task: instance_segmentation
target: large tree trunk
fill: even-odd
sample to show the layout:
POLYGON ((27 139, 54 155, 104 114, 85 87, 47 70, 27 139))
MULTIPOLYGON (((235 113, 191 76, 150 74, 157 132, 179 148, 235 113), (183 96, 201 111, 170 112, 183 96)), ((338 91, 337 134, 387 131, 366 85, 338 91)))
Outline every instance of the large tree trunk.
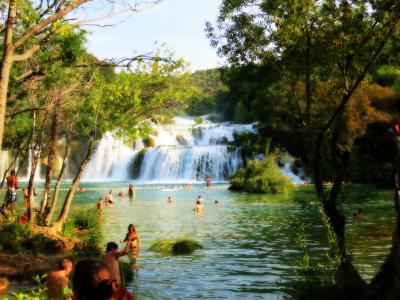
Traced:
POLYGON ((54 103, 53 119, 52 122, 51 133, 49 145, 47 167, 45 181, 45 187, 43 197, 41 204, 40 214, 43 218, 45 216, 45 212, 47 208, 48 204, 48 199, 50 198, 51 182, 51 174, 54 167, 55 155, 58 142, 58 135, 60 123, 60 114, 61 112, 60 97, 58 97, 53 94, 53 96, 57 97, 54 103))
POLYGON ((57 201, 58 201, 58 197, 61 184, 61 181, 63 177, 66 167, 70 150, 70 141, 68 137, 69 136, 67 136, 64 154, 62 166, 57 179, 54 191, 54 193, 51 205, 50 210, 45 219, 45 224, 50 224, 55 210, 57 201))
POLYGON ((16 13, 16 0, 9 0, 8 11, 4 41, 3 46, 3 55, 0 64, 0 149, 2 149, 3 136, 4 132, 5 120, 6 105, 9 80, 10 72, 12 67, 13 59, 13 54, 14 50, 12 42, 13 36, 13 29, 16 13))
POLYGON ((321 173, 323 145, 325 138, 326 131, 321 131, 317 138, 314 160, 314 177, 317 194, 322 204, 323 209, 328 218, 329 223, 337 238, 337 245, 341 255, 341 261, 337 271, 336 282, 337 287, 348 295, 348 299, 371 299, 371 292, 366 282, 361 277, 351 261, 351 257, 347 255, 345 247, 345 218, 338 209, 337 204, 337 200, 340 193, 348 159, 347 153, 341 153, 336 146, 336 140, 337 136, 332 137, 331 154, 334 163, 336 175, 333 186, 329 192, 324 192, 323 177, 321 173))
POLYGON ((93 154, 95 147, 100 139, 96 138, 90 141, 88 147, 87 152, 71 185, 67 195, 64 202, 62 209, 59 216, 57 220, 53 225, 53 229, 60 231, 68 215, 73 198, 76 190, 80 182, 81 177, 85 169, 93 154))

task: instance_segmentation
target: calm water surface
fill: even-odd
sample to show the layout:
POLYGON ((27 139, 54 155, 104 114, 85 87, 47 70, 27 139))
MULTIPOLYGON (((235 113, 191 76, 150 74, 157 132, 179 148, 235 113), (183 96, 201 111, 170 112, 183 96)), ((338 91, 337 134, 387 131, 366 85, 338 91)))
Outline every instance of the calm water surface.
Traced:
MULTIPOLYGON (((303 206, 296 198, 306 202, 315 200, 313 190, 299 190, 287 196, 269 196, 230 192, 225 185, 208 188, 202 185, 195 186, 193 190, 162 190, 156 185, 138 185, 136 198, 130 200, 128 196, 117 197, 119 191, 127 192, 127 183, 85 183, 86 191, 76 194, 74 209, 78 209, 94 207, 99 196, 105 196, 110 188, 114 193, 114 205, 104 208, 104 242, 113 241, 117 242, 124 238, 128 223, 134 223, 141 236, 142 244, 140 256, 137 262, 137 279, 128 287, 136 295, 135 299, 194 299, 198 298, 211 299, 283 299, 285 294, 285 282, 294 279, 295 258, 300 254, 295 240, 303 223, 308 242, 309 250, 314 260, 319 260, 325 252, 327 243, 324 229, 319 218, 317 205, 303 206), (201 243, 205 249, 197 250, 191 255, 179 256, 164 256, 147 250, 157 239, 190 238, 201 243), (203 196, 205 209, 202 216, 191 210, 198 195, 203 196), (172 204, 167 203, 167 196, 174 198, 172 204), (217 198, 220 204, 213 204, 217 198)), ((392 191, 378 191, 361 187, 352 189, 347 194, 343 207, 347 220, 347 237, 348 251, 352 253, 354 262, 364 278, 371 278, 389 250, 392 226, 394 222, 393 195, 392 191), (363 208, 366 216, 364 221, 352 222, 352 213, 359 207, 363 208)))

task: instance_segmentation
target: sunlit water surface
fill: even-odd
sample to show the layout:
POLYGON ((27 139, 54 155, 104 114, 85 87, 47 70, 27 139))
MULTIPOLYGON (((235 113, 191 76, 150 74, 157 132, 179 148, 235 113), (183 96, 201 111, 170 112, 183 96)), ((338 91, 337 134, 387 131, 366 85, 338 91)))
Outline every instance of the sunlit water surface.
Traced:
MULTIPOLYGON (((114 204, 110 207, 104 207, 104 243, 111 241, 119 242, 125 236, 127 225, 131 223, 135 224, 141 236, 142 245, 139 259, 137 261, 137 279, 127 287, 135 294, 135 299, 192 299, 196 298, 213 299, 281 299, 285 297, 286 283, 295 279, 294 275, 295 261, 300 252, 295 240, 303 223, 311 257, 317 261, 323 256, 327 245, 325 231, 319 218, 318 207, 314 202, 309 207, 301 203, 315 200, 313 188, 298 190, 286 196, 257 195, 244 193, 234 193, 228 190, 226 185, 218 185, 208 189, 203 185, 195 185, 193 190, 166 190, 157 185, 138 185, 136 198, 131 199, 127 196, 117 197, 119 190, 126 194, 128 183, 84 183, 86 190, 77 194, 72 209, 90 208, 95 207, 99 195, 104 197, 110 188, 114 194, 114 204), (204 248, 196 251, 191 255, 177 256, 165 256, 148 250, 157 239, 189 238, 200 242, 204 248), (200 216, 192 210, 197 195, 203 196, 205 211, 200 216), (173 202, 167 203, 167 196, 172 196, 173 202), (220 204, 213 204, 216 199, 220 204)), ((394 222, 392 192, 361 187, 353 188, 346 195, 343 208, 347 222, 346 226, 348 251, 353 254, 353 261, 365 279, 371 278, 389 251, 392 226, 394 222), (356 222, 352 220, 352 213, 359 207, 363 208, 366 216, 364 220, 356 222)))

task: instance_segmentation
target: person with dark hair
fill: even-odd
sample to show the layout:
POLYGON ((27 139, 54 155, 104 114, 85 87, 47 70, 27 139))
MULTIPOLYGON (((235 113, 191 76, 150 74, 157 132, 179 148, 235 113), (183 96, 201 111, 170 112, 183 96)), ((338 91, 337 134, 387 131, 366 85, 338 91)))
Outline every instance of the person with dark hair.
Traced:
POLYGON ((51 299, 61 299, 63 296, 64 289, 69 286, 69 281, 68 277, 71 272, 72 268, 72 263, 69 259, 64 259, 60 261, 58 266, 58 270, 49 273, 47 277, 46 285, 48 294, 51 299))
POLYGON ((115 293, 111 286, 106 283, 113 281, 106 265, 102 261, 90 258, 81 260, 77 263, 73 274, 73 278, 72 282, 73 286, 73 300, 108 300, 119 299, 114 297, 115 293))
POLYGON ((18 189, 19 185, 15 170, 11 170, 10 175, 6 178, 7 184, 7 189, 5 202, 6 204, 6 208, 10 208, 15 211, 15 207, 17 199, 17 194, 16 189, 18 189))
POLYGON ((135 197, 136 191, 136 187, 134 185, 130 184, 129 183, 128 192, 129 197, 135 197))
POLYGON ((105 264, 107 267, 112 279, 116 281, 119 284, 121 284, 121 280, 119 264, 119 257, 123 256, 128 254, 128 252, 130 245, 131 240, 129 239, 127 242, 125 247, 123 251, 118 251, 118 246, 115 242, 111 242, 107 243, 106 248, 106 252, 103 257, 102 260, 105 264))
POLYGON ((129 246, 129 250, 130 250, 137 255, 140 247, 140 237, 133 224, 129 224, 128 227, 128 231, 126 234, 125 238, 120 242, 128 242, 130 239, 129 246))
POLYGON ((199 213, 203 212, 204 208, 200 200, 196 200, 195 206, 194 206, 193 210, 198 213, 199 213))

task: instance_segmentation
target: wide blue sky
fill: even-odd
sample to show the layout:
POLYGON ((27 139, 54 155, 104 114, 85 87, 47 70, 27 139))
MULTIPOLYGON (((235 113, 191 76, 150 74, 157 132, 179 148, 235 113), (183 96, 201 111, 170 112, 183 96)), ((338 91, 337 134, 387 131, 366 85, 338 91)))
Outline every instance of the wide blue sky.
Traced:
MULTIPOLYGON (((204 29, 206 21, 215 21, 219 6, 222 0, 163 0, 160 4, 138 13, 133 14, 121 24, 115 26, 102 28, 91 26, 86 28, 92 33, 88 36, 88 50, 100 58, 114 58, 131 56, 153 50, 155 47, 155 40, 159 43, 165 43, 167 48, 174 53, 176 57, 183 57, 190 65, 189 69, 194 70, 204 69, 216 67, 222 60, 217 57, 215 49, 211 48, 210 44, 205 35, 204 29)), ((114 18, 101 23, 115 23, 118 21, 114 18)))

